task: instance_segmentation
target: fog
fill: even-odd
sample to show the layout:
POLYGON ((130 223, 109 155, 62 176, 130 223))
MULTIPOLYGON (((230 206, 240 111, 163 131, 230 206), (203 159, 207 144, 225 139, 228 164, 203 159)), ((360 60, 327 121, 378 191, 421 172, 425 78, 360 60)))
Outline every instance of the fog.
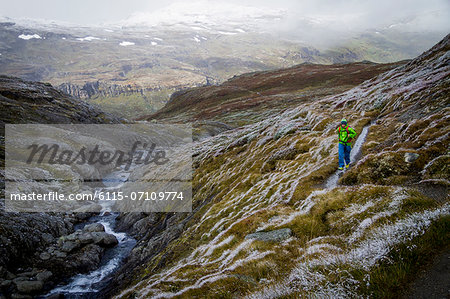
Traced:
MULTIPOLYGON (((403 26, 403 30, 414 31, 450 31, 450 1, 446 0, 379 0, 375 1, 361 0, 276 0, 230 0, 226 1, 214 0, 200 0, 209 4, 233 3, 237 5, 282 10, 287 12, 286 17, 276 28, 281 32, 292 32, 304 28, 305 20, 314 19, 318 26, 324 26, 333 31, 359 31, 371 28, 389 26, 397 22, 406 22, 410 25, 403 26)), ((99 0, 14 0, 0 0, 0 16, 15 18, 22 18, 43 19, 67 22, 85 25, 94 25, 118 22, 127 18, 135 13, 150 12, 156 13, 160 9, 181 0, 158 1, 154 0, 133 0, 121 1, 99 0)))

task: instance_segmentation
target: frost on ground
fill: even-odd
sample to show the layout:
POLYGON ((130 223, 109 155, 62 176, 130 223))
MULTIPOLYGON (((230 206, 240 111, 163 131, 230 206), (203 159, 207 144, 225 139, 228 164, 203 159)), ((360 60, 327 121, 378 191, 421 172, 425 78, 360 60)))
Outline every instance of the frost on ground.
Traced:
POLYGON ((448 182, 448 171, 441 167, 447 156, 449 132, 448 99, 443 91, 448 91, 450 66, 449 41, 448 37, 443 43, 404 66, 376 77, 345 93, 305 103, 259 122, 226 132, 195 144, 193 153, 195 171, 193 175, 194 205, 198 210, 184 228, 182 236, 169 244, 163 251, 144 267, 144 275, 117 296, 153 297, 160 298, 201 296, 208 293, 224 297, 231 289, 236 296, 247 296, 251 298, 272 298, 290 294, 323 297, 358 297, 361 285, 372 284, 371 271, 378 263, 385 261, 396 246, 410 242, 423 235, 434 222, 450 214, 448 199, 438 202, 418 193, 414 187, 425 179, 443 183, 448 182), (325 181, 337 170, 336 121, 345 116, 359 133, 368 124, 373 124, 362 147, 362 156, 333 188, 324 188, 325 181), (294 233, 291 238, 281 243, 245 239, 246 235, 259 231, 269 231, 287 227, 294 233), (415 162, 404 162, 404 152, 418 153, 419 157, 415 162), (171 262, 158 269, 158 261, 165 255, 171 256, 171 262), (363 279, 353 276, 352 269, 366 274, 363 279))
MULTIPOLYGON (((446 204, 442 208, 412 214, 391 224, 380 226, 368 233, 365 240, 356 243, 351 239, 345 240, 357 246, 345 252, 327 244, 313 245, 306 250, 308 254, 314 253, 320 257, 313 259, 300 259, 298 264, 285 281, 248 296, 247 298, 273 298, 301 291, 318 297, 335 298, 341 298, 358 297, 357 289, 360 283, 352 277, 348 271, 337 282, 331 283, 328 278, 341 268, 343 269, 350 268, 363 270, 368 272, 376 263, 384 258, 396 245, 407 242, 424 233, 432 222, 445 215, 450 215, 450 205, 446 204), (320 267, 321 271, 314 270, 320 267)), ((367 283, 370 283, 370 277, 368 277, 367 283)))

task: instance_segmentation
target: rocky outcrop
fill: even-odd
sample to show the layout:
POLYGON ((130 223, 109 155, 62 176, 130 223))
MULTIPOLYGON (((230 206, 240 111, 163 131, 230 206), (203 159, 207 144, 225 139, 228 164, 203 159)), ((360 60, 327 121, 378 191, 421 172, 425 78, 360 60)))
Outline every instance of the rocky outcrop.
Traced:
MULTIPOLYGON (((67 218, 66 222, 70 224, 70 230, 62 228, 62 233, 58 231, 52 235, 47 232, 52 232, 48 225, 58 226, 58 217, 51 218, 47 215, 42 215, 39 220, 44 223, 36 223, 28 229, 31 234, 36 235, 41 231, 43 241, 17 231, 17 238, 22 238, 16 244, 20 244, 20 248, 16 248, 4 235, 0 236, 2 240, 0 250, 3 250, 0 270, 0 291, 12 297, 22 295, 35 295, 48 291, 57 284, 79 273, 85 273, 95 269, 99 266, 102 257, 106 248, 117 245, 118 241, 114 235, 104 232, 105 228, 99 223, 87 224, 84 229, 67 234, 73 228, 67 218), (6 249, 13 251, 6 253, 6 249), (29 242, 34 239, 34 243, 29 242), (30 264, 34 268, 29 268, 30 264)), ((28 220, 35 221, 33 217, 29 216, 28 220)), ((28 219, 24 214, 23 221, 28 219)), ((6 219, 2 221, 7 223, 8 217, 6 219)))
MULTIPOLYGON (((35 295, 47 290, 64 279, 74 274, 91 270, 97 267, 105 248, 117 244, 117 240, 112 236, 103 232, 98 232, 98 225, 91 225, 91 231, 78 235, 73 230, 74 225, 78 224, 95 214, 90 211, 82 211, 73 215, 61 213, 7 213, 3 211, 3 203, 0 199, 0 293, 15 297, 35 295), (63 236, 74 239, 74 244, 62 242, 60 247, 57 241, 63 236), (75 238, 69 237, 76 234, 75 238)), ((0 76, 0 124, 11 123, 119 123, 123 121, 96 108, 80 100, 74 99, 44 83, 32 82, 10 77, 0 76)), ((0 164, 4 167, 4 128, 2 128, 0 143, 0 164)), ((3 171, 0 184, 4 186, 3 171)), ((4 191, 2 187, 0 198, 4 198, 4 191)))
POLYGON ((44 83, 26 81, 16 78, 4 76, 0 75, 0 124, 11 123, 119 123, 124 121, 97 108, 92 106, 81 100, 72 98, 66 94, 53 88, 50 84, 44 83))
POLYGON ((83 99, 89 99, 93 97, 116 97, 122 95, 137 94, 144 95, 144 92, 150 92, 158 89, 144 88, 129 84, 125 85, 121 85, 109 83, 98 81, 88 82, 81 86, 79 85, 68 83, 63 83, 56 88, 76 98, 83 99))

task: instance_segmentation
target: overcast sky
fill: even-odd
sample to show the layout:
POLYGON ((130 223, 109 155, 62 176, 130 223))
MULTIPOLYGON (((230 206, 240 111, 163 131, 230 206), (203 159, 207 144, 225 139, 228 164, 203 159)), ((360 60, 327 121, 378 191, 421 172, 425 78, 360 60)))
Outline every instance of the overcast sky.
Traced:
MULTIPOLYGON (((380 23, 389 19, 402 18, 412 14, 419 14, 432 11, 440 12, 438 17, 426 21, 423 25, 428 26, 432 29, 450 30, 450 0, 314 0, 228 0, 227 3, 232 2, 242 5, 264 7, 275 9, 283 9, 289 11, 291 16, 325 16, 338 19, 344 16, 357 16, 358 20, 355 20, 363 25, 380 23)), ((153 12, 179 0, 128 0, 124 1, 108 0, 0 0, 0 16, 15 18, 26 18, 54 20, 87 25, 105 23, 113 23, 127 18, 135 12, 153 12)), ((223 3, 225 0, 202 0, 214 3, 223 3)))

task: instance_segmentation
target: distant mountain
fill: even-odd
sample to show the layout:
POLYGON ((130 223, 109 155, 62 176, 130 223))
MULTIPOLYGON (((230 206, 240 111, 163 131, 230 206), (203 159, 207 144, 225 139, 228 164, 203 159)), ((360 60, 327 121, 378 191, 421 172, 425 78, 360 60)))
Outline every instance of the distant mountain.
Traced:
POLYGON ((75 97, 92 101, 102 106, 105 110, 130 117, 154 112, 163 106, 173 92, 191 87, 221 83, 232 76, 255 71, 262 71, 306 63, 333 64, 367 60, 380 63, 391 62, 412 58, 442 38, 443 32, 409 32, 399 25, 345 32, 338 30, 334 20, 323 18, 295 17, 295 26, 286 27, 292 20, 293 16, 290 11, 249 7, 232 4, 213 5, 207 1, 189 3, 175 3, 157 12, 136 14, 118 23, 89 26, 34 20, 15 20, 4 18, 0 25, 0 74, 11 75, 29 80, 49 82, 59 89, 75 97))

